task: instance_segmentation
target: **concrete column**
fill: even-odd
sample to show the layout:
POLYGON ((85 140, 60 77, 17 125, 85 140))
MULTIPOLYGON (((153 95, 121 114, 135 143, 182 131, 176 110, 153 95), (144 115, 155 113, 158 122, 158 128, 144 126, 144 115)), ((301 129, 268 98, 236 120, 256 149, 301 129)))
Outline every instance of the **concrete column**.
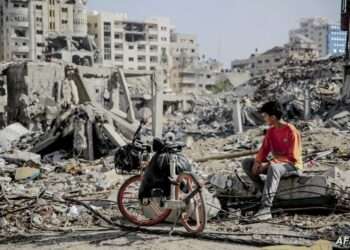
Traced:
POLYGON ((310 91, 308 87, 304 90, 304 120, 309 120, 310 118, 310 91))
POLYGON ((341 91, 342 99, 345 103, 349 103, 350 91, 350 67, 349 65, 345 65, 344 68, 344 83, 341 91))
POLYGON ((151 79, 152 85, 152 126, 153 136, 156 137, 162 137, 163 114, 163 87, 164 81, 163 72, 157 71, 157 73, 152 75, 152 81, 151 79))
POLYGON ((35 9, 34 6, 34 1, 29 1, 28 4, 28 16, 29 34, 29 41, 28 45, 29 51, 29 59, 32 60, 37 60, 36 55, 37 53, 36 48, 36 22, 34 14, 35 9))
POLYGON ((185 98, 182 102, 182 111, 187 112, 188 112, 189 108, 189 104, 188 104, 186 99, 185 98))
POLYGON ((242 123, 241 108, 240 101, 241 100, 238 99, 234 100, 233 109, 233 122, 235 133, 238 134, 243 133, 243 127, 242 123))
POLYGON ((94 148, 93 131, 93 125, 91 121, 89 119, 86 124, 86 130, 87 144, 87 148, 88 149, 84 150, 84 158, 91 161, 94 160, 94 148))

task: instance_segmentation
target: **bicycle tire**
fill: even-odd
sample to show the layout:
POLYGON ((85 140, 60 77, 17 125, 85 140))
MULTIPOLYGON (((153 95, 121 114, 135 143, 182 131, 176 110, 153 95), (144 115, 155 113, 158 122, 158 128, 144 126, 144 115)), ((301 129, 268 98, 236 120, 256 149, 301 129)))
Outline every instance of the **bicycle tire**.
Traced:
MULTIPOLYGON (((181 223, 184 227, 188 233, 194 234, 198 234, 204 231, 207 223, 207 210, 205 200, 201 190, 192 197, 189 203, 193 203, 195 204, 187 204, 187 208, 181 213, 180 218, 181 223), (199 223, 199 225, 197 221, 196 226, 192 226, 193 218, 192 220, 193 205, 194 205, 196 219, 199 223)), ((192 191, 199 187, 198 182, 196 178, 193 174, 189 173, 181 173, 177 178, 178 185, 176 187, 175 196, 176 200, 182 200, 182 195, 184 199, 187 195, 187 193, 192 191), (185 194, 183 190, 184 188, 181 183, 184 181, 187 182, 187 188, 189 188, 185 194)))
POLYGON ((140 200, 138 198, 138 189, 137 187, 134 194, 135 196, 133 199, 135 205, 140 207, 140 213, 136 214, 131 211, 127 208, 128 203, 126 200, 126 196, 128 188, 133 184, 137 184, 137 183, 141 184, 142 178, 140 174, 135 176, 131 177, 124 182, 120 188, 118 192, 118 206, 119 210, 124 217, 130 222, 136 225, 141 226, 151 226, 162 223, 171 213, 171 209, 163 209, 159 207, 156 208, 154 202, 153 204, 149 203, 148 206, 156 213, 154 209, 160 209, 154 218, 149 218, 144 215, 144 209, 146 205, 142 205, 140 200))

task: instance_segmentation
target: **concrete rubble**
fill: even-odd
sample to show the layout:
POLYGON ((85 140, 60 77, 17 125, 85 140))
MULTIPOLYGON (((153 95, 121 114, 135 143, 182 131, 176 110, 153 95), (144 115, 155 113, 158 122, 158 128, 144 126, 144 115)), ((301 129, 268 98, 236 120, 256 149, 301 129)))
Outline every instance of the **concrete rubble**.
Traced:
MULTIPOLYGON (((80 229, 90 229, 106 226, 83 205, 74 201, 87 202, 91 208, 114 221, 124 221, 117 209, 116 199, 118 187, 130 176, 117 173, 114 168, 113 153, 116 148, 129 142, 138 124, 138 119, 153 113, 152 128, 145 128, 144 136, 157 136, 172 132, 178 140, 186 141, 185 155, 192 160, 193 165, 210 192, 208 202, 211 206, 211 217, 208 227, 211 232, 253 235, 263 230, 269 230, 266 225, 243 225, 238 218, 250 213, 248 207, 257 202, 251 184, 241 170, 240 161, 259 148, 265 127, 257 111, 260 105, 267 100, 279 99, 288 112, 287 116, 302 133, 305 170, 302 176, 283 179, 281 186, 298 190, 279 194, 274 222, 279 223, 285 232, 291 233, 302 242, 302 237, 319 238, 335 241, 337 236, 349 233, 350 167, 350 107, 342 98, 342 58, 330 58, 322 60, 299 63, 289 61, 282 67, 265 75, 253 78, 231 90, 211 95, 172 96, 165 94, 159 85, 154 85, 161 77, 146 72, 136 75, 111 68, 74 66, 57 63, 28 63, 2 65, 0 74, 7 82, 7 104, 6 123, 0 131, 0 240, 9 236, 49 231, 69 232, 80 229), (45 66, 51 71, 37 76, 45 66), (325 211, 321 215, 315 207, 322 207, 325 211), (164 113, 163 134, 160 124, 164 113), (336 225, 336 232, 331 230, 331 225, 336 225), (220 157, 224 153, 232 158, 220 157), (128 74, 133 78, 126 81, 128 74)), ((285 243, 298 244, 297 240, 278 236, 278 231, 268 242, 279 244, 285 243)))
POLYGON ((239 99, 241 108, 241 119, 243 124, 246 128, 259 126, 263 124, 263 120, 258 114, 257 109, 261 104, 269 100, 278 100, 284 107, 286 111, 286 116, 289 120, 306 118, 306 120, 322 122, 322 126, 331 127, 335 127, 339 129, 349 126, 349 114, 350 106, 342 100, 343 69, 344 61, 343 57, 333 57, 323 59, 304 62, 291 60, 286 62, 281 68, 273 69, 268 73, 253 77, 243 84, 236 86, 231 90, 213 95, 203 96, 193 96, 191 108, 187 113, 180 109, 174 109, 169 112, 167 118, 168 130, 173 130, 180 138, 184 134, 192 134, 198 137, 223 136, 231 134, 235 132, 234 117, 234 103, 239 99), (172 126, 175 122, 176 126, 172 126))

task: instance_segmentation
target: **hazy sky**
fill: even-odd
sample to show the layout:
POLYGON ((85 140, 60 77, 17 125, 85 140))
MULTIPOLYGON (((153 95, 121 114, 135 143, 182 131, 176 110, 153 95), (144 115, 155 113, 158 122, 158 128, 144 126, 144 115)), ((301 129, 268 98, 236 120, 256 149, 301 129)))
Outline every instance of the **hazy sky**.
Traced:
POLYGON ((142 20, 143 18, 153 16, 162 16, 169 17, 178 32, 198 34, 197 35, 201 53, 213 58, 217 58, 223 62, 228 66, 229 62, 233 59, 248 57, 257 47, 259 51, 263 51, 277 45, 282 45, 288 41, 288 30, 298 27, 298 20, 303 17, 312 17, 319 16, 326 17, 333 22, 339 22, 340 16, 340 4, 341 0, 89 0, 88 6, 89 10, 95 10, 113 12, 120 12, 127 13, 130 19, 142 20))

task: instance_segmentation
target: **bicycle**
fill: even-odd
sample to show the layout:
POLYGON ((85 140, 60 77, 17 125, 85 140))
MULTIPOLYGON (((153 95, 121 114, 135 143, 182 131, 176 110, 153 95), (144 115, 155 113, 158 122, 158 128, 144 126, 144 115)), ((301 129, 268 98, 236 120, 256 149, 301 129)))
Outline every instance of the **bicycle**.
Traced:
MULTIPOLYGON (((154 154, 150 162, 142 166, 143 164, 137 164, 131 169, 136 170, 140 173, 131 177, 124 182, 121 186, 118 193, 118 207, 122 215, 130 222, 138 226, 153 226, 164 222, 172 212, 176 215, 175 223, 179 220, 188 233, 197 234, 204 231, 207 221, 207 210, 202 190, 203 185, 199 182, 197 177, 193 173, 184 171, 178 171, 179 162, 182 158, 179 154, 182 150, 184 146, 180 144, 176 144, 167 143, 159 139, 154 139, 153 144, 154 154), (144 190, 147 195, 141 195, 140 190, 147 181, 147 179, 157 178, 159 184, 151 189, 149 187, 144 190), (169 158, 168 164, 164 164, 169 168, 158 168, 163 170, 156 173, 151 173, 160 166, 157 162, 161 156, 169 158)), ((148 148, 144 146, 140 147, 139 162, 142 162, 143 149, 148 148)), ((128 148, 134 148, 130 144, 128 148)), ((143 124, 144 123, 140 123, 140 128, 143 124)), ((124 161, 119 161, 120 164, 124 161)), ((137 140, 133 140, 133 143, 137 140)))

